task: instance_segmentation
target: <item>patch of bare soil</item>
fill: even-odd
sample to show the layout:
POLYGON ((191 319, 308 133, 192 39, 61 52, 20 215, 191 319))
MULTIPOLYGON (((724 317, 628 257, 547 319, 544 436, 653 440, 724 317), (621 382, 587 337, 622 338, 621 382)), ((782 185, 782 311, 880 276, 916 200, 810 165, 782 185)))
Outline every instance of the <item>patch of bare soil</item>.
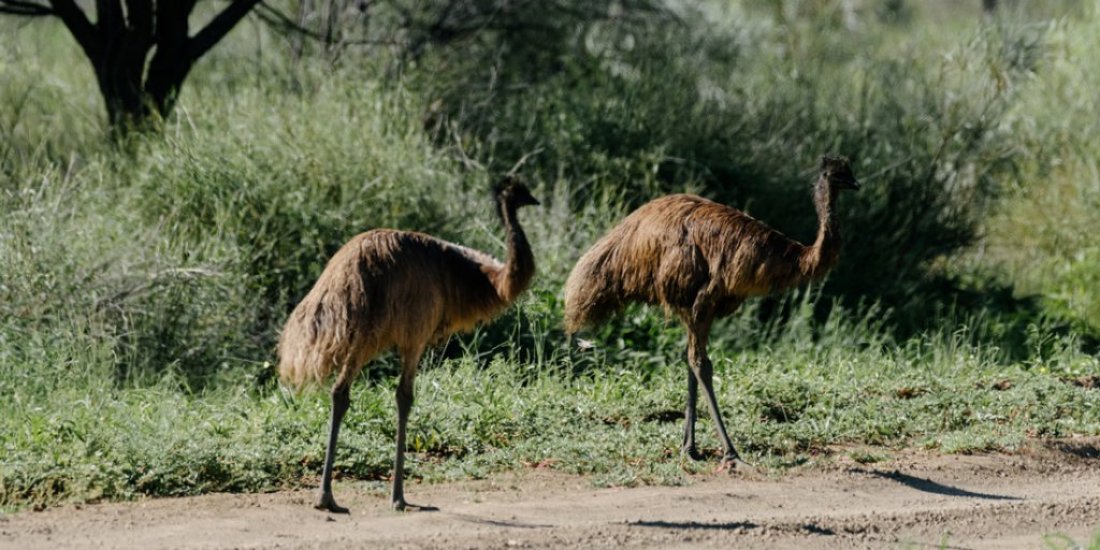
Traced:
POLYGON ((594 489, 586 478, 537 471, 478 481, 436 485, 413 484, 405 491, 414 503, 439 507, 435 512, 392 512, 385 496, 353 483, 336 484, 336 499, 353 510, 347 517, 312 510, 313 494, 307 491, 244 495, 219 495, 59 508, 0 516, 0 548, 558 548, 562 547, 711 548, 1043 548, 1045 534, 1062 533, 1083 544, 1100 531, 1100 437, 1034 444, 1017 454, 946 456, 915 451, 898 452, 888 461, 865 465, 852 461, 842 450, 830 464, 805 468, 773 478, 756 473, 717 473, 695 477, 689 486, 594 489))

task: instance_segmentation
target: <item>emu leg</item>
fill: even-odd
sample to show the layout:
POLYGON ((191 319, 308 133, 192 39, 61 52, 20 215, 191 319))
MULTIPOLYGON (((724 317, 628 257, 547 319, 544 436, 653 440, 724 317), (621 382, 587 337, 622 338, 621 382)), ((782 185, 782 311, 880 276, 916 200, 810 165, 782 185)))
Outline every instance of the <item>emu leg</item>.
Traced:
POLYGON ((713 388, 713 369, 709 358, 704 355, 699 362, 698 367, 695 373, 703 387, 705 396, 720 439, 723 443, 724 453, 722 461, 724 465, 731 466, 741 461, 737 452, 728 435, 718 406, 713 388))
POLYGON ((419 360, 424 348, 402 351, 403 367, 396 393, 396 397, 398 413, 398 422, 396 438, 396 454, 394 464, 392 496, 392 505, 395 510, 402 511, 408 508, 412 508, 423 511, 434 511, 439 509, 431 506, 418 506, 406 502, 403 490, 404 461, 407 427, 407 423, 413 402, 413 389, 419 360))
POLYGON ((395 510, 404 510, 407 506, 404 496, 403 489, 404 455, 405 451, 407 422, 413 401, 414 372, 411 376, 402 373, 396 392, 396 397, 398 416, 398 422, 396 438, 396 452, 393 475, 392 498, 392 505, 395 510))
POLYGON ((331 396, 332 405, 330 431, 320 491, 320 496, 315 508, 336 513, 349 513, 349 509, 337 505, 333 497, 331 483, 335 452, 341 421, 350 404, 350 383, 341 381, 333 388, 331 396))
POLYGON ((685 418, 683 439, 681 448, 683 454, 694 460, 699 460, 703 457, 698 451, 695 441, 695 430, 698 388, 698 381, 694 372, 688 360, 688 354, 685 350, 684 357, 684 362, 688 364, 687 381, 687 397, 685 411, 685 418))
POLYGON ((708 333, 704 332, 700 333, 695 330, 689 330, 689 361, 693 372, 704 392, 712 418, 724 448, 724 455, 722 461, 724 466, 734 466, 742 462, 735 448, 729 438, 718 406, 713 388, 713 368, 706 351, 708 333))

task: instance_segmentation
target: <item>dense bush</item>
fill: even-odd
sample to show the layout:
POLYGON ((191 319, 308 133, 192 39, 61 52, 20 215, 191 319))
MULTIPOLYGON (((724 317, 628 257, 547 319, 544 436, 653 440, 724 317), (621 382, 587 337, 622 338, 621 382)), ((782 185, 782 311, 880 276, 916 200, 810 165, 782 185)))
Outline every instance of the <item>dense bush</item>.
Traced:
POLYGON ((5 262, 0 298, 11 331, 4 339, 20 350, 19 333, 83 331, 114 352, 119 378, 156 376, 178 367, 192 383, 216 374, 233 374, 234 366, 263 364, 270 356, 277 330, 288 310, 308 289, 330 255, 350 236, 373 227, 405 227, 457 239, 469 208, 487 209, 489 181, 483 172, 466 170, 431 147, 417 125, 415 99, 404 90, 383 91, 349 71, 339 80, 298 73, 297 80, 314 86, 303 94, 287 94, 276 88, 258 86, 223 99, 218 91, 195 91, 165 136, 138 136, 121 151, 111 147, 90 147, 82 159, 58 167, 48 159, 17 160, 5 184, 4 209, 8 213, 0 249, 5 262), (75 316, 83 329, 71 326, 75 316))
MULTIPOLYGON (((881 45, 907 36, 896 26, 869 23, 851 32, 832 13, 763 13, 746 9, 687 8, 674 12, 642 3, 612 17, 607 7, 555 19, 554 32, 521 24, 486 31, 471 43, 426 49, 396 78, 386 62, 349 54, 341 62, 289 63, 276 55, 240 71, 232 62, 248 48, 232 40, 201 68, 164 136, 140 137, 120 149, 97 144, 91 115, 70 134, 50 121, 78 92, 70 80, 41 76, 42 64, 5 85, 12 139, 5 153, 5 206, 13 212, 4 243, 13 258, 5 308, 44 323, 54 310, 85 319, 114 351, 122 378, 177 365, 194 381, 236 365, 262 365, 285 313, 307 289, 335 248, 358 231, 379 226, 411 227, 499 251, 494 219, 483 214, 488 180, 526 155, 523 171, 541 190, 549 207, 526 215, 542 272, 531 301, 477 337, 490 349, 519 340, 525 357, 557 353, 560 284, 582 250, 628 210, 661 193, 690 190, 742 208, 802 241, 812 240, 816 226, 808 190, 819 153, 850 154, 866 187, 840 204, 847 241, 842 262, 815 296, 819 314, 837 302, 855 310, 878 302, 897 328, 926 329, 940 311, 991 305, 1013 312, 1017 332, 1038 319, 1026 303, 993 299, 952 266, 952 259, 974 243, 995 201, 1031 166, 1024 152, 1043 142, 1047 127, 1026 128, 1020 112, 1047 57, 1046 28, 1015 24, 984 27, 962 42, 943 41, 943 56, 881 45), (536 39, 548 42, 545 56, 520 55, 536 39), (42 79, 50 93, 30 93, 42 79)), ((679 334, 665 330, 660 312, 642 312, 600 333, 627 348, 674 354, 679 334)), ((63 47, 21 29, 18 34, 44 52, 42 60, 79 65, 63 47)), ((1048 311, 1078 311, 1081 297, 1052 298, 1048 311)), ((1081 268, 1070 267, 1061 280, 1080 280, 1081 268)), ((16 50, 4 67, 26 58, 27 50, 16 50)), ((766 319, 777 310, 771 306, 755 310, 766 319)))
MULTIPOLYGON (((450 108, 453 123, 484 148, 483 157, 503 163, 538 150, 531 162, 542 177, 572 182, 575 203, 623 199, 631 207, 660 194, 688 189, 747 210, 802 241, 811 241, 817 224, 808 195, 818 155, 835 152, 852 156, 866 190, 845 197, 840 207, 846 238, 845 258, 825 286, 825 296, 842 296, 849 305, 880 301, 896 311, 902 324, 929 314, 928 306, 953 300, 946 284, 928 284, 943 275, 942 262, 975 242, 982 221, 1018 165, 1021 144, 1005 122, 1022 82, 1032 76, 1040 40, 1010 27, 985 29, 937 57, 891 49, 878 53, 878 44, 898 37, 894 29, 872 27, 837 40, 836 33, 805 33, 788 43, 792 31, 761 21, 691 12, 681 15, 681 24, 654 23, 650 28, 593 28, 576 44, 564 67, 552 76, 528 73, 530 67, 500 64, 501 81, 526 83, 484 91, 482 82, 460 78, 442 79, 443 97, 458 97, 450 108)), ((455 73, 477 74, 460 63, 455 73)))

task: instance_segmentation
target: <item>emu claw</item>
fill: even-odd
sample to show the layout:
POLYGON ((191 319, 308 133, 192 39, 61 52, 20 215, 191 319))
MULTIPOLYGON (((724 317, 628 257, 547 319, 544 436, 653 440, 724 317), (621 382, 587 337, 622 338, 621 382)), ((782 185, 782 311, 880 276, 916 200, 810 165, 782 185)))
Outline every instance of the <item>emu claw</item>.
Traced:
POLYGON ((392 506, 395 511, 423 511, 427 512, 432 511, 437 511, 440 509, 434 506, 418 505, 408 503, 402 499, 392 501, 392 506))
POLYGON ((724 457, 715 472, 744 473, 754 472, 755 468, 750 464, 744 461, 735 455, 736 456, 728 456, 724 457))
POLYGON ((317 509, 339 514, 349 514, 350 512, 348 508, 337 505, 333 497, 332 493, 322 493, 315 507, 317 509))

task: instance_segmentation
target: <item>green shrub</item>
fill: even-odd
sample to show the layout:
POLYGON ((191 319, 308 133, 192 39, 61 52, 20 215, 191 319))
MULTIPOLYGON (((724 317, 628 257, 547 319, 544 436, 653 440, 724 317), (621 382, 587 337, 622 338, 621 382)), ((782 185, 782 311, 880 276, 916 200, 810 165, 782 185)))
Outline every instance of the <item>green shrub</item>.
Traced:
MULTIPOLYGON (((500 164, 540 150, 528 163, 546 178, 574 181, 570 199, 577 209, 587 203, 622 203, 631 208, 662 193, 695 191, 746 210, 801 241, 812 241, 816 225, 809 194, 818 155, 837 151, 852 156, 866 189, 845 197, 840 206, 846 239, 843 259, 824 287, 824 297, 841 297, 847 306, 878 301, 890 305, 898 325, 919 329, 933 308, 952 304, 956 286, 944 277, 943 262, 976 242, 982 221, 1003 190, 1001 182, 1017 168, 1019 148, 1004 124, 1020 83, 1031 77, 1043 53, 1042 34, 1009 26, 983 28, 965 42, 946 47, 940 56, 918 52, 873 54, 878 43, 899 38, 897 30, 873 27, 837 38, 838 33, 801 33, 794 44, 767 19, 734 20, 704 11, 687 13, 678 26, 655 21, 648 27, 595 27, 582 40, 570 41, 572 57, 557 73, 530 75, 511 65, 498 65, 503 81, 524 81, 523 86, 482 89, 483 82, 466 78, 442 79, 440 95, 449 99, 453 124, 481 146, 482 157, 500 164)), ((477 74, 468 64, 491 63, 476 56, 466 61, 445 58, 455 72, 477 74)))

